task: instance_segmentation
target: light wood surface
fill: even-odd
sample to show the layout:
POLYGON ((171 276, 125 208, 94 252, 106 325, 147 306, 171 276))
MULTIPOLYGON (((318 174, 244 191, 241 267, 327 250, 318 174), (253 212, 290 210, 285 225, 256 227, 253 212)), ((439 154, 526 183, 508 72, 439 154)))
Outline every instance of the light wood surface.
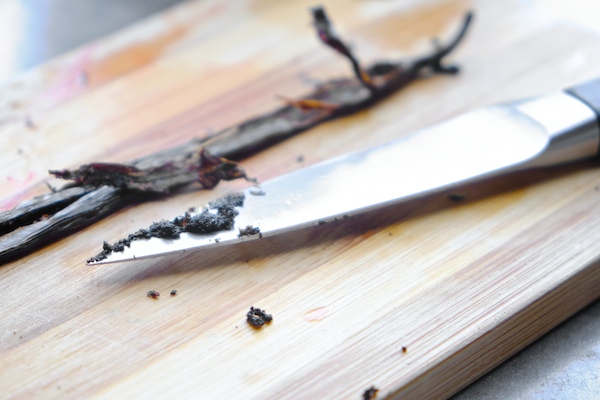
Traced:
MULTIPOLYGON (((444 398, 457 391, 600 295, 600 176, 596 162, 510 177, 464 188, 467 200, 455 204, 442 195, 369 216, 217 251, 117 265, 85 267, 84 260, 98 251, 103 240, 114 241, 139 228, 243 187, 242 181, 222 184, 212 191, 189 191, 169 199, 128 208, 74 235, 0 268, 0 360, 0 398, 132 398, 153 397, 202 398, 358 398, 373 384, 385 395, 405 399, 444 398), (246 324, 245 315, 251 305, 273 313, 274 322, 257 331, 246 324), (148 290, 162 292, 159 301, 145 297, 148 290)), ((46 190, 47 169, 77 166, 92 161, 125 161, 231 125, 278 106, 277 94, 293 98, 311 89, 303 76, 319 79, 351 74, 345 61, 316 41, 307 10, 313 2, 264 0, 228 2, 192 1, 14 79, 0 91, 0 206, 3 210, 46 190)), ((322 125, 241 162, 250 175, 265 180, 339 154, 382 143, 458 113, 487 104, 550 92, 600 74, 600 37, 540 5, 521 1, 470 1, 350 2, 334 0, 324 2, 340 33, 351 41, 361 60, 415 56, 430 50, 430 37, 452 35, 466 9, 474 9, 476 18, 468 38, 451 58, 464 69, 458 77, 440 76, 414 84, 367 112, 322 125)))

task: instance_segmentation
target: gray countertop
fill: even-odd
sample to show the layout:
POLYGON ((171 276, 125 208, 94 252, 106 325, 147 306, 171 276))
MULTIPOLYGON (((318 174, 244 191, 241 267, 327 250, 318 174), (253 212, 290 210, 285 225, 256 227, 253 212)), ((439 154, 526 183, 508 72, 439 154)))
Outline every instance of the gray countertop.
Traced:
MULTIPOLYGON (((491 399, 600 399, 600 301, 597 301, 562 324, 455 396, 453 400, 491 399)), ((0 43, 0 81, 19 71, 28 69, 65 52, 112 32, 181 1, 173 0, 0 0, 0 25, 4 25, 3 39, 0 43)))

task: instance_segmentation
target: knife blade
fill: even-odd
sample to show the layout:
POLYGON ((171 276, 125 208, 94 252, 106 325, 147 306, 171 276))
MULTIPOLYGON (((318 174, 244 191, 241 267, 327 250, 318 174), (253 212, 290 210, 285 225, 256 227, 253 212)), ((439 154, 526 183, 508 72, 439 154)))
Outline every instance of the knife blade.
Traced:
POLYGON ((600 142, 600 127, 598 121, 600 111, 600 78, 560 92, 520 101, 484 107, 421 130, 411 135, 392 142, 332 159, 276 178, 261 184, 262 196, 252 195, 253 188, 244 190, 245 199, 232 229, 208 234, 182 233, 179 239, 163 239, 155 238, 135 240, 121 252, 113 252, 101 261, 87 261, 90 265, 128 261, 238 243, 319 224, 391 205, 454 187, 506 173, 550 166, 590 158, 597 155, 600 142), (257 234, 249 235, 239 234, 248 226, 257 234))

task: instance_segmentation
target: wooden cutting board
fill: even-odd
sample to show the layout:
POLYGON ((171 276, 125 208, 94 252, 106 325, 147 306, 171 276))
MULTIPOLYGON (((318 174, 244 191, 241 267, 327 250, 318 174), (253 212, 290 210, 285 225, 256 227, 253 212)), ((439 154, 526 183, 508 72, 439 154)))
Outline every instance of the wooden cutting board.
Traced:
MULTIPOLYGON (((168 218, 244 186, 241 181, 222 184, 212 191, 189 191, 168 199, 128 208, 80 232, 0 268, 0 360, 0 393, 6 398, 134 398, 167 396, 181 398, 359 398, 371 384, 380 389, 380 397, 411 399, 438 398, 450 396, 600 295, 600 175, 597 163, 583 163, 569 167, 511 177, 463 188, 466 200, 455 204, 444 194, 365 217, 217 251, 106 266, 85 267, 84 260, 98 251, 103 240, 114 241, 161 218, 168 218), (244 316, 251 305, 272 312, 275 321, 257 331, 246 324, 244 316), (145 296, 150 289, 163 293, 157 301, 145 296)), ((122 162, 221 129, 281 105, 277 94, 293 98, 311 90, 304 76, 318 79, 350 75, 347 63, 317 41, 307 11, 313 2, 264 0, 227 2, 191 1, 14 79, 2 88, 0 115, 0 206, 5 209, 46 190, 47 169, 77 166, 92 161, 122 162)), ((437 76, 414 84, 370 110, 320 126, 241 162, 250 175, 265 180, 346 152, 382 143, 443 119, 486 104, 545 93, 600 75, 600 36, 532 2, 447 1, 355 2, 333 0, 324 2, 337 27, 363 61, 417 56, 431 50, 431 37, 447 38, 454 32, 467 9, 475 10, 476 19, 469 36, 451 59, 464 67, 459 77, 437 76)))

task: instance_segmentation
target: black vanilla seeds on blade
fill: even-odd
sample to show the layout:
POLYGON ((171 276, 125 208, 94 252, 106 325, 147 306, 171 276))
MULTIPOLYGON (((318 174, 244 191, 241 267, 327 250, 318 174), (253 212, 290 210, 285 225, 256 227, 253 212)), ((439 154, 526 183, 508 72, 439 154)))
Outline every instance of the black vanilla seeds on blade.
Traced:
POLYGON ((244 228, 240 228, 239 231, 238 237, 247 236, 249 236, 258 235, 260 239, 261 237, 262 239, 262 235, 260 231, 260 228, 256 227, 251 226, 253 225, 249 225, 244 228))
POLYGON ((245 196, 242 192, 228 194, 221 198, 211 202, 200 213, 194 214, 188 212, 169 221, 165 220, 152 223, 148 229, 141 229, 125 238, 118 241, 112 245, 105 241, 101 252, 88 260, 88 263, 98 262, 107 258, 111 253, 124 251, 125 247, 130 247, 132 241, 152 238, 173 239, 175 240, 180 238, 181 233, 186 232, 196 234, 204 234, 211 233, 223 230, 229 230, 233 228, 235 217, 239 214, 235 207, 243 207, 245 196))

